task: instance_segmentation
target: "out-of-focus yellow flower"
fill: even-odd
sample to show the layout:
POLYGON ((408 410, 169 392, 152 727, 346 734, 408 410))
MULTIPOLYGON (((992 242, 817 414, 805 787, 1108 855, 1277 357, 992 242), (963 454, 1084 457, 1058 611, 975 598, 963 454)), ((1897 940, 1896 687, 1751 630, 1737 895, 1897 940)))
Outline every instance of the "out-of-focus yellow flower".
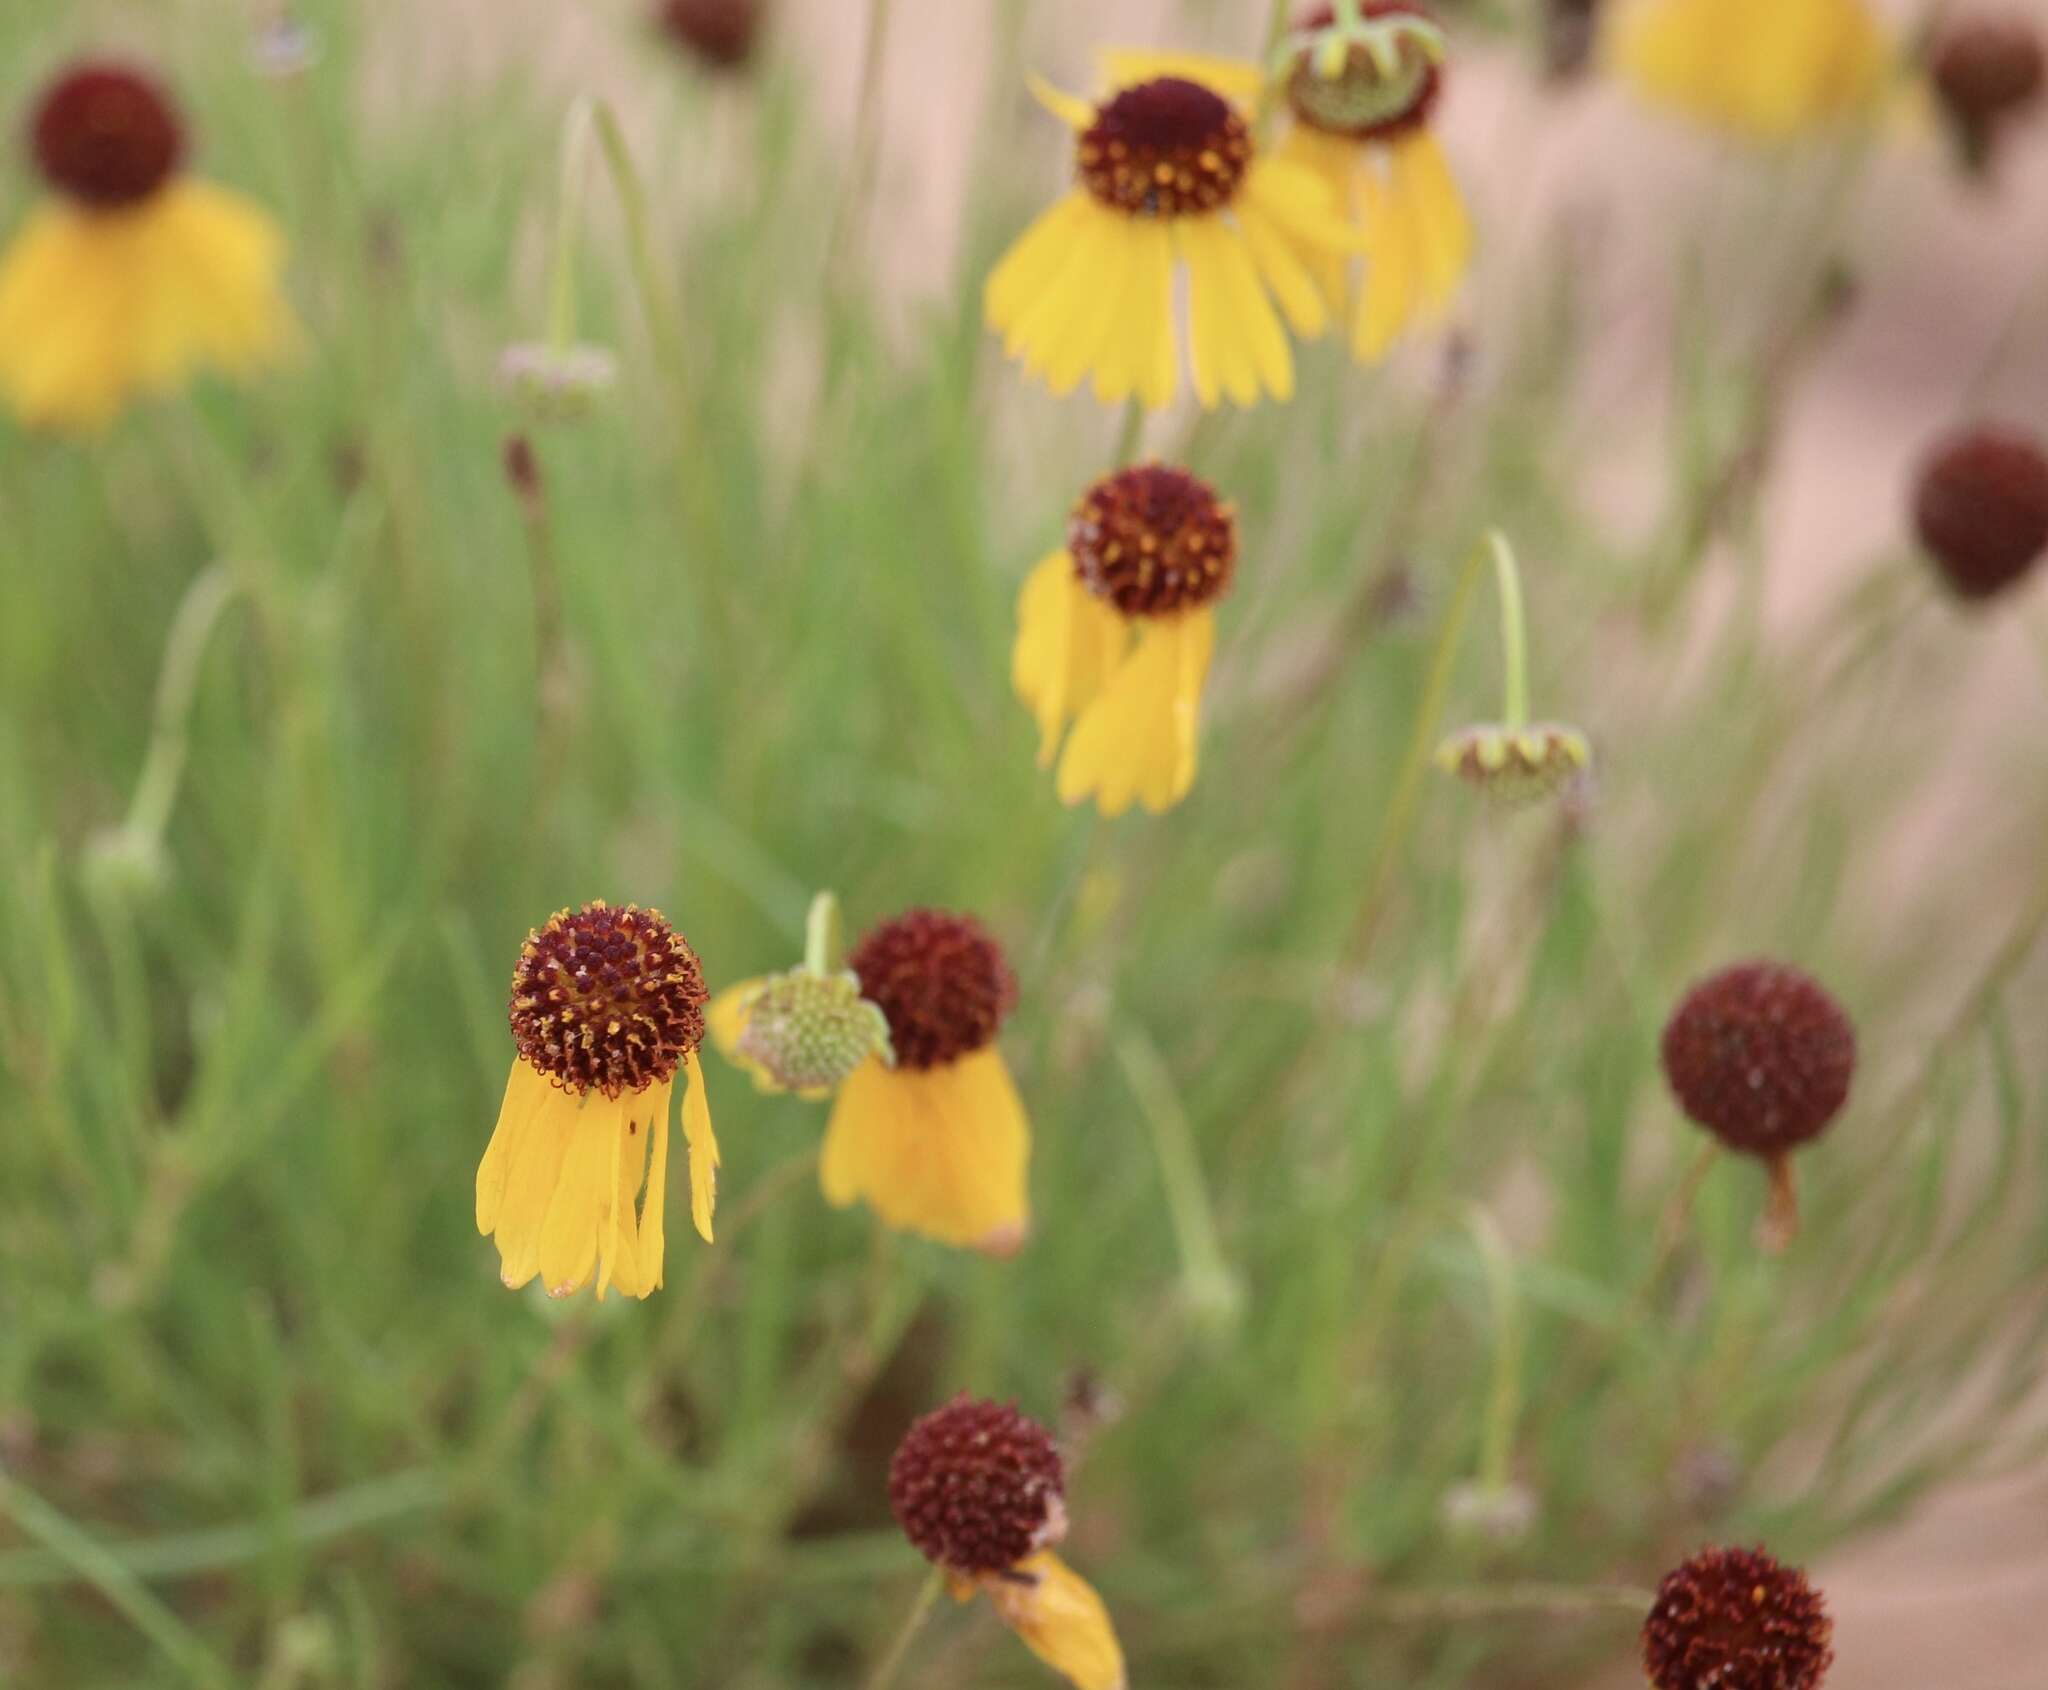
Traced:
POLYGON ((1037 717, 1041 735, 1040 766, 1058 761, 1057 792, 1068 805, 1093 798, 1104 815, 1120 815, 1135 800, 1154 813, 1170 808, 1190 791, 1197 770, 1200 703, 1214 645, 1213 604, 1230 586, 1236 563, 1235 516, 1208 485, 1182 469, 1152 463, 1119 471, 1090 487, 1070 519, 1067 544, 1037 564, 1021 591, 1012 669, 1014 689, 1037 717))
POLYGON ((505 1285, 516 1289, 539 1275, 550 1297, 570 1296, 597 1274, 597 1297, 613 1288, 643 1299, 663 1283, 665 1195, 671 1097, 679 1068, 688 1077, 682 1109, 695 1228, 710 1241, 719 1157, 697 1051, 705 1030, 706 989, 696 954, 657 911, 599 903, 557 914, 525 942, 513 978, 510 1020, 517 1051, 497 1124, 476 1176, 476 1216, 479 1232, 496 1237, 505 1285))
POLYGON ((30 426, 86 431, 106 425, 132 397, 176 389, 205 367, 240 376, 278 359, 291 344, 296 329, 278 286, 285 247, 269 215, 237 194, 181 174, 184 131, 167 97, 151 79, 119 64, 85 63, 66 71, 45 91, 30 127, 35 161, 56 195, 34 208, 0 259, 0 397, 30 426))
POLYGON ((985 1593, 1003 1619, 1039 1658, 1082 1690, 1126 1690, 1125 1661, 1106 1607, 1092 1586, 1051 1551, 1067 1533, 1063 1463, 1048 1431, 1013 1405, 961 1396, 912 1424, 892 1458, 889 1487, 892 1510, 911 1543, 941 1570, 955 1599, 964 1602, 985 1593))
POLYGON ((1363 243, 1362 278, 1354 289, 1347 255, 1302 253, 1335 309, 1351 304, 1351 349, 1362 363, 1380 362, 1403 335, 1443 317, 1469 269, 1474 236, 1465 202, 1431 125, 1444 86, 1443 39, 1425 7, 1407 0, 1350 0, 1309 10, 1283 41, 1278 68, 1288 119, 1277 155, 1314 173, 1359 231, 1363 243))
POLYGON ((835 943, 818 940, 819 906, 814 905, 810 953, 803 968, 729 989, 710 1004, 709 1027, 721 1050, 765 1088, 819 1098, 837 1089, 819 1165, 823 1195, 837 1208, 865 1201, 888 1226, 994 1255, 1014 1254, 1029 1233, 1029 1122, 995 1038, 1015 998, 1015 983, 997 942, 972 918, 920 908, 874 927, 838 967, 835 943))
POLYGON ((1281 316, 1302 336, 1317 336, 1327 324, 1326 308, 1300 253, 1339 253, 1353 243, 1322 183, 1299 163, 1260 156, 1242 104, 1257 95, 1257 73, 1246 84, 1241 68, 1191 55, 1107 54, 1112 91, 1099 105, 1034 84, 1041 100, 1076 131, 1076 187, 1031 225, 993 272, 984 290, 987 321, 1004 337, 1005 351, 1062 395, 1091 375, 1097 398, 1113 405, 1135 397, 1154 410, 1172 402, 1180 384, 1181 346, 1174 301, 1176 273, 1185 270, 1188 286, 1187 342, 1196 394, 1204 408, 1292 397, 1295 366, 1281 316))
POLYGON ((1866 0, 1639 0, 1613 7, 1605 37, 1606 55, 1622 76, 1645 97, 1708 124, 1757 141, 1779 142, 1830 122, 1878 114, 1892 91, 1898 66, 1894 47, 1866 0))

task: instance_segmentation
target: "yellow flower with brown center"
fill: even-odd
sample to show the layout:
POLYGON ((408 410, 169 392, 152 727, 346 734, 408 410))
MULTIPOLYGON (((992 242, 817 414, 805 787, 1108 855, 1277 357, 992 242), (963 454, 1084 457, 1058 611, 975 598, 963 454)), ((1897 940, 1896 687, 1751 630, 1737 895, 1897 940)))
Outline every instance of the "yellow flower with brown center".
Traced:
POLYGON ((1893 84, 1898 64, 1893 46, 1867 0, 1639 0, 1613 6, 1605 38, 1606 55, 1622 76, 1644 96, 1699 121, 1759 142, 1783 141, 1825 124, 1877 113, 1893 84))
POLYGON ((1445 84, 1442 38, 1426 8, 1409 0, 1344 0, 1306 12, 1283 42, 1280 70, 1281 93, 1289 118, 1277 155, 1315 173, 1363 239, 1362 273, 1355 287, 1347 255, 1302 253, 1335 309, 1351 304, 1351 348, 1361 362, 1378 363, 1403 334, 1441 319, 1454 299, 1470 265, 1474 236, 1469 212, 1432 126, 1445 84))
POLYGON ((1125 1690, 1125 1661, 1106 1607, 1095 1590, 1052 1551, 1067 1533, 1063 1462, 1047 1430, 1012 1405, 961 1395, 911 1425, 892 1458, 888 1485, 892 1511, 910 1543, 943 1572, 954 1597, 963 1602, 986 1593, 1003 1619, 1036 1655, 1081 1690, 1125 1690))
POLYGON ((1034 84, 1040 99, 1076 132, 1076 186, 1025 232, 987 280, 984 312, 1010 354, 1062 396, 1092 375, 1095 395, 1109 405, 1135 398, 1154 410, 1170 404, 1179 388, 1183 344, 1175 313, 1176 276, 1185 271, 1188 296, 1187 346, 1196 394, 1204 408, 1292 397, 1295 371, 1282 315, 1299 335, 1314 337, 1327 325, 1326 309, 1299 252, 1342 252, 1352 240, 1314 173, 1286 160, 1260 157, 1249 119, 1205 60, 1126 53, 1109 55, 1113 90, 1099 105, 1034 84))
POLYGON ((1070 519, 1067 544, 1034 567, 1020 594, 1012 670, 1015 690, 1038 718, 1041 768, 1059 761, 1056 789, 1068 805, 1093 798, 1104 815, 1121 814, 1134 800, 1157 813, 1180 801, 1192 787, 1197 767, 1200 703, 1214 645, 1213 606, 1233 582, 1237 550, 1235 515, 1207 484, 1182 469, 1152 463, 1118 471, 1088 489, 1070 519))
POLYGON ((106 425, 132 397, 177 389, 203 367, 241 376, 279 358, 296 333, 279 288, 284 243, 269 215, 239 195, 182 174, 185 131, 167 96, 152 79, 119 64, 91 62, 72 67, 47 87, 29 127, 34 160, 56 195, 34 208, 0 260, 0 397, 30 426, 86 431, 106 425))
POLYGON ((705 1030, 706 990, 697 956, 658 911, 598 902, 559 912, 526 940, 514 972, 509 1019, 517 1050, 498 1120, 476 1177, 476 1215, 479 1232, 496 1238, 505 1285, 517 1289, 539 1275, 550 1297, 567 1297, 596 1275, 600 1300, 610 1287, 643 1299, 663 1283, 665 1201, 670 1107, 678 1070, 688 1077, 682 1113, 695 1229, 710 1241, 719 1155, 697 1052, 705 1030))

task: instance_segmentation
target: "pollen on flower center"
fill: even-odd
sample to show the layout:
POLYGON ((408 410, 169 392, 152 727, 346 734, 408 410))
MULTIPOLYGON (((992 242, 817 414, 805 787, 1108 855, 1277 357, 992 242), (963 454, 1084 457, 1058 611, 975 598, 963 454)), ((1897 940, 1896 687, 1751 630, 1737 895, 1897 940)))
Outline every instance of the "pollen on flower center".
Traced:
POLYGON ((150 79, 122 65, 86 62, 64 73, 46 89, 32 121, 30 135, 35 161, 51 185, 89 208, 111 210, 137 204, 156 192, 172 176, 183 154, 184 138, 181 123, 167 96, 150 79))
MULTIPOLYGON (((1398 35, 1394 70, 1386 70, 1363 41, 1351 40, 1336 67, 1320 62, 1316 36, 1335 25, 1334 8, 1322 5, 1300 18, 1295 35, 1304 42, 1288 77, 1286 92, 1295 117, 1306 126, 1350 139, 1388 139, 1424 124, 1442 93, 1442 70, 1412 35, 1398 35)), ((1410 17, 1425 23, 1434 22, 1427 9, 1408 0, 1367 0, 1362 12, 1367 21, 1410 17)))
POLYGON ((1005 1571, 1065 1535, 1064 1468, 1052 1438, 1043 1427, 1012 1405, 974 1399, 964 1394, 913 1423, 891 1461, 889 1493, 892 1510, 909 1540, 931 1561, 954 1572, 970 1575, 1005 1571))
POLYGON ((1732 1149, 1764 1157, 1778 1156, 1822 1133, 1847 1100, 1856 1061, 1855 1033, 1846 1015, 1822 986, 1798 969, 1758 961, 1729 968, 1693 986, 1673 1014, 1662 1036, 1661 1053, 1666 1076, 1686 1114, 1732 1149))
POLYGON ((615 908, 598 901, 573 912, 564 909, 525 942, 514 974, 509 1021, 521 1058, 574 1093, 597 1089, 610 1099, 669 1080, 704 1037, 707 992, 697 956, 658 911, 630 906, 615 908))
POLYGON ((1254 147, 1247 123, 1221 95, 1197 82, 1166 76, 1125 89, 1097 108, 1095 122, 1078 138, 1078 174, 1083 185, 1103 205, 1132 216, 1171 217, 1212 212, 1229 203, 1250 167, 1254 147))
POLYGON ((1783 1565, 1762 1550, 1707 1549, 1664 1577, 1642 1632, 1643 1665, 1654 1690, 1817 1690, 1832 1663, 1832 1624, 1821 1597, 1800 1570, 1783 1565))
POLYGON ((1069 521, 1068 550, 1081 583, 1126 616, 1163 616, 1211 603, 1225 593, 1233 577, 1237 550, 1234 514, 1209 485, 1184 470, 1159 463, 1126 468, 1095 483, 1082 498, 1069 521))
POLYGON ((996 941, 972 918, 918 908, 872 929, 853 950, 847 964, 859 980, 861 995, 883 1011, 899 1068, 926 1069, 955 1061, 991 1044, 1015 1001, 1015 980, 996 941))

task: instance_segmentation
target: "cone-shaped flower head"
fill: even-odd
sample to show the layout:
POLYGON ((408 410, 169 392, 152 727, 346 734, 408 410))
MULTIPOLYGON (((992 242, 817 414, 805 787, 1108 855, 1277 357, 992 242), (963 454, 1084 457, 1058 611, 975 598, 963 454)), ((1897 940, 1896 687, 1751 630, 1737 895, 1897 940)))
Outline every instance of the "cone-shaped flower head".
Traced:
POLYGON ((729 70, 743 66, 752 55, 761 26, 764 0, 661 0, 655 14, 656 25, 667 37, 714 69, 729 70))
POLYGON ((508 1018, 517 1053, 497 1125, 477 1175, 477 1224, 498 1243, 504 1283, 515 1288, 540 1275, 552 1297, 577 1291, 596 1271, 600 1298, 612 1284, 642 1298, 662 1284, 667 1150, 671 1093, 681 1071, 687 1079, 682 1122, 689 1153, 693 1220, 702 1237, 710 1239, 718 1157, 697 1051, 705 1032, 706 988, 696 953, 656 910, 596 903, 560 912, 527 938, 515 967, 508 1018))
POLYGON ((2008 14, 1970 14, 1942 23, 1930 50, 1929 67, 1940 106, 1968 167, 1981 172, 1990 165, 2001 129, 2038 101, 2048 69, 2039 29, 2033 22, 2015 12, 2008 14))
POLYGON ((960 1060, 988 1047, 1017 1001, 1016 982, 999 945, 974 918, 928 909, 915 909, 869 930, 847 959, 864 998, 880 1008, 899 1066, 922 1071, 960 1060))
POLYGON ((1136 801, 1155 812, 1170 808, 1190 791, 1197 769, 1200 705, 1214 643, 1213 608, 1233 583, 1238 555, 1235 513, 1208 484, 1182 469, 1154 462, 1121 470, 1091 485, 1071 514, 1066 547, 1040 560, 1020 594, 1012 674, 1014 688, 1039 721, 1041 768, 1059 762, 1056 788, 1063 803, 1094 799, 1104 814, 1116 816, 1136 801))
POLYGON ((1642 1632, 1642 1662, 1653 1690, 1819 1690, 1832 1663, 1832 1624, 1821 1596, 1799 1569, 1789 1568, 1761 1550, 1708 1548, 1665 1576, 1642 1632))
POLYGON ((1940 440, 1922 464, 1914 493, 1914 516, 1920 538, 1953 591, 1966 600, 1985 600, 2004 592, 2024 577, 2048 549, 2048 457, 2035 435, 2007 425, 1985 424, 1959 430, 1940 440))
POLYGON ((182 174, 188 141, 181 117, 161 84, 138 69, 110 61, 86 61, 67 68, 44 89, 27 124, 30 155, 52 193, 31 212, 0 259, 0 397, 29 425, 86 431, 104 425, 137 395, 176 389, 201 367, 241 374, 276 359, 291 341, 294 327, 278 289, 283 243, 267 215, 237 196, 182 174))
POLYGON ((1797 1229, 1797 1208, 1789 1153, 1824 1132, 1847 1100, 1856 1062, 1856 1040, 1848 1017, 1822 986, 1801 971, 1771 962, 1751 962, 1728 968, 1696 984, 1683 998, 1664 1029, 1660 1052, 1667 1080, 1686 1115, 1732 1150, 1762 1159, 1771 1172, 1771 1200, 1760 1238, 1766 1249, 1783 1249, 1797 1229))
POLYGON ((1003 1619, 1037 1655, 1081 1690, 1125 1690, 1124 1659, 1106 1608, 1093 1588, 1051 1551, 1068 1530, 1061 1458, 1047 1430, 1012 1405, 962 1395, 912 1424, 894 1455, 888 1480, 892 1511, 911 1543, 947 1575, 948 1584, 959 1601, 986 1593, 1003 1619))

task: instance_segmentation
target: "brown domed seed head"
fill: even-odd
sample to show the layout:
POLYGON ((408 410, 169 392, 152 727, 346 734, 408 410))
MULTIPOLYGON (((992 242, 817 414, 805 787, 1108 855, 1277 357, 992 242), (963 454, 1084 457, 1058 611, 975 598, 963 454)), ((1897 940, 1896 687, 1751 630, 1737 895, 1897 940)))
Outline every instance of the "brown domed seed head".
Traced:
POLYGON ((137 71, 113 62, 84 62, 62 73, 44 91, 31 122, 30 142, 37 165, 52 186, 91 210, 115 210, 138 204, 159 190, 177 169, 185 148, 182 124, 167 95, 156 82, 137 71))
POLYGON ((762 20, 763 0, 664 0, 656 12, 656 24, 668 37, 713 68, 734 69, 744 65, 753 52, 762 20))
POLYGON ((1155 463, 1123 469, 1095 483, 1078 504, 1069 522, 1068 551, 1082 585, 1126 616, 1167 616, 1216 601, 1230 586, 1238 554, 1234 512, 1208 484, 1181 469, 1155 463))
POLYGON ((1709 1548, 1664 1577, 1642 1631, 1643 1667, 1654 1690, 1818 1690, 1832 1664, 1832 1624, 1821 1596, 1800 1570, 1786 1567, 1761 1550, 1709 1548))
POLYGON ((1931 50, 1930 65, 1933 83, 1945 113, 1965 137, 1985 138, 1998 123, 2016 114, 2038 98, 2048 69, 2039 33, 2028 20, 2016 14, 1966 17, 1943 26, 1931 50))
MULTIPOLYGON (((1353 41, 1337 74, 1326 75, 1311 41, 1296 55, 1285 89, 1296 120, 1311 128, 1353 140, 1389 140, 1425 125, 1442 95, 1443 69, 1413 37, 1400 39, 1395 73, 1389 76, 1364 43, 1353 41)), ((1368 21, 1406 17, 1433 24, 1435 20, 1427 8, 1410 0, 1366 0, 1362 13, 1368 21)), ((1296 36, 1312 36, 1335 25, 1335 8, 1324 4, 1301 16, 1295 27, 1296 36)))
POLYGON ((973 1575, 1003 1572, 1065 1535, 1063 1463, 1048 1431, 1011 1404, 975 1399, 964 1393, 916 1421, 905 1434, 891 1462, 888 1492, 893 1513, 911 1543, 932 1562, 954 1573, 973 1575))
POLYGON ((595 1089, 612 1099, 669 1080, 704 1038, 707 991, 696 953, 657 911, 630 905, 620 908, 597 901, 577 911, 562 910, 526 939, 514 972, 509 1020, 520 1057, 567 1091, 580 1094, 595 1089))
POLYGON ((1974 600, 1990 599, 2019 581, 2048 550, 2048 458, 2036 436, 2013 427, 1985 423, 1960 430, 1941 440, 1922 463, 1914 495, 1914 517, 1919 536, 1951 588, 1961 597, 1974 600))
POLYGON ((1761 960, 1730 967, 1696 984, 1683 998, 1664 1029, 1660 1056, 1669 1083, 1686 1115, 1734 1150, 1772 1159, 1820 1135, 1847 1099, 1856 1061, 1855 1033, 1843 1010, 1816 981, 1796 969, 1761 960))
POLYGON ((882 1010, 899 1068, 927 1069, 963 1058, 991 1044, 1016 1000, 1016 983, 997 941, 973 918, 930 909, 915 909, 871 929, 848 956, 848 966, 859 981, 861 996, 882 1010))
POLYGON ((1254 148, 1248 124, 1226 99, 1205 85, 1179 77, 1163 77, 1124 89, 1097 108, 1093 124, 1078 137, 1077 174, 1084 187, 1101 205, 1137 217, 1172 217, 1213 212, 1230 203, 1250 166, 1254 148))

